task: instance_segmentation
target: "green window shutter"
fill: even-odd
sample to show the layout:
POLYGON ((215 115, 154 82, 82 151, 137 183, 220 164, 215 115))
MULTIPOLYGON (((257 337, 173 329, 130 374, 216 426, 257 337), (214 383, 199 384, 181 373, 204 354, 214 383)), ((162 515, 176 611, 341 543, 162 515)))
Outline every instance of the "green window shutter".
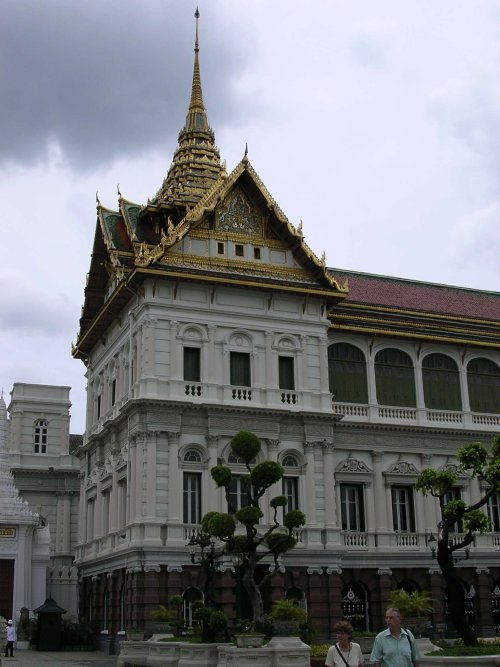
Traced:
POLYGON ((279 388, 286 390, 295 390, 294 373, 294 361, 293 357, 279 356, 279 388))
POLYGON ((467 370, 467 380, 468 386, 470 407, 472 412, 489 413, 500 414, 500 370, 496 364, 489 360, 484 358, 475 358, 468 363, 467 370))
POLYGON ((375 360, 375 372, 377 396, 378 404, 383 405, 410 407, 416 407, 416 391, 413 365, 410 357, 404 352, 400 350, 391 348, 387 348, 377 353, 375 360))
POLYGON ((460 380, 458 368, 454 360, 446 355, 438 353, 426 355, 422 363, 422 373, 425 407, 433 409, 462 411, 462 406, 460 387, 460 380))
POLYGON ((367 371, 365 357, 361 350, 355 346, 345 343, 337 343, 329 346, 328 351, 329 387, 336 401, 343 402, 368 404, 367 371))
POLYGON ((251 386, 250 357, 249 353, 230 352, 230 384, 237 386, 251 386))
POLYGON ((201 379, 200 348, 184 347, 184 380, 192 382, 200 382, 201 379))

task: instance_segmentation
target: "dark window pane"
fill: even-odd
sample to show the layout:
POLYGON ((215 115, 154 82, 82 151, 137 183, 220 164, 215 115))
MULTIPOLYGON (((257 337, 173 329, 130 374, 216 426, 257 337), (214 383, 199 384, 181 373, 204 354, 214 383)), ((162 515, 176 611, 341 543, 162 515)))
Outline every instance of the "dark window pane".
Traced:
POLYGON ((294 359, 291 357, 279 356, 279 389, 295 390, 294 375, 294 359))
POLYGON ((250 356, 248 353, 230 352, 230 384, 238 386, 251 386, 250 361, 250 356))
POLYGON ((377 399, 380 405, 416 407, 416 395, 414 373, 413 365, 410 357, 402 351, 397 349, 387 348, 377 353, 375 360, 375 368, 377 399))
POLYGON ((500 413, 500 370, 496 364, 489 360, 484 358, 477 358, 470 361, 467 367, 467 377, 470 407, 472 412, 493 413, 500 413))
POLYGON ((329 346, 328 353, 329 388, 336 401, 342 401, 354 403, 368 403, 368 396, 366 362, 363 353, 355 346, 345 343, 339 343, 329 346))
POLYGON ((436 353, 427 355, 422 362, 422 372, 425 407, 434 409, 462 411, 462 406, 460 387, 460 380, 458 368, 455 362, 449 356, 442 354, 436 353))
POLYGON ((200 382, 201 378, 200 355, 200 349, 198 348, 184 347, 184 381, 200 382))

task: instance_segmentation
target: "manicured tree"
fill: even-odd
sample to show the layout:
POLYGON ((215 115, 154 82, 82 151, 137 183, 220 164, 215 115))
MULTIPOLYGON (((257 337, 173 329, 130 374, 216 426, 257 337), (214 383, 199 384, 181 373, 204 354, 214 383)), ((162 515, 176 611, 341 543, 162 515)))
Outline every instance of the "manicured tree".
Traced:
POLYGON ((209 511, 202 519, 202 530, 211 536, 225 543, 225 552, 237 555, 241 562, 239 566, 242 584, 248 594, 253 610, 253 623, 264 622, 264 610, 261 592, 272 574, 270 573, 257 582, 256 575, 257 563, 270 556, 277 568, 280 556, 294 547, 296 543, 294 531, 305 523, 305 514, 298 510, 291 510, 285 514, 282 526, 278 519, 278 510, 287 506, 286 496, 278 496, 269 501, 272 512, 272 524, 263 531, 259 523, 264 515, 259 505, 267 489, 282 479, 283 467, 274 461, 263 461, 252 466, 251 463, 260 452, 261 446, 259 438, 253 433, 241 431, 232 438, 230 445, 232 452, 243 461, 248 472, 240 481, 244 486, 245 505, 238 510, 232 503, 229 495, 232 473, 229 467, 219 464, 211 469, 211 475, 218 487, 224 488, 229 510, 227 514, 209 511), (235 529, 238 522, 244 528, 241 533, 235 529))
POLYGON ((475 442, 460 448, 457 452, 458 470, 468 473, 473 478, 477 478, 487 485, 485 492, 477 502, 470 504, 458 499, 447 501, 448 494, 456 485, 458 478, 456 473, 452 470, 437 471, 429 468, 423 470, 417 479, 416 488, 425 495, 430 494, 438 499, 440 508, 440 519, 438 523, 437 550, 437 560, 446 584, 450 615, 455 629, 467 646, 477 644, 477 638, 474 629, 467 623, 464 592, 455 567, 454 553, 458 550, 467 547, 473 542, 475 534, 490 531, 490 523, 483 509, 491 496, 500 490, 500 434, 493 438, 491 452, 481 442, 475 442), (465 534, 460 541, 452 539, 451 535, 454 525, 461 521, 465 534))

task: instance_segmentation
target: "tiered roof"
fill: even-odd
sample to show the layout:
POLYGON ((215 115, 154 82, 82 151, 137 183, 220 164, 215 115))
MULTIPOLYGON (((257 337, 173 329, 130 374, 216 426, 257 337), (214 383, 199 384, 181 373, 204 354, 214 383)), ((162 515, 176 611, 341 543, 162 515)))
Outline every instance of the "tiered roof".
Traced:
POLYGON ((349 296, 331 311, 332 328, 346 331, 379 335, 389 335, 488 347, 500 348, 500 293, 483 291, 459 287, 420 282, 391 277, 367 274, 333 268, 329 269, 339 281, 348 282, 349 296))

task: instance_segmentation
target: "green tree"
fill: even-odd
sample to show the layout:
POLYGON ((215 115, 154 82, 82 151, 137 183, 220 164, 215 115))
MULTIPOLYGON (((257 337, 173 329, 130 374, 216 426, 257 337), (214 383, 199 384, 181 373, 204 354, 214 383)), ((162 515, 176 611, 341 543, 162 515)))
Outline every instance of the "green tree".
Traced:
POLYGON ((417 479, 416 489, 426 495, 430 494, 438 499, 440 508, 440 519, 438 523, 437 550, 437 560, 446 584, 450 614, 454 627, 467 646, 477 644, 477 638, 474 630, 467 622, 465 604, 465 595, 455 567, 454 552, 471 544, 476 534, 490 530, 490 523, 483 509, 491 496, 500 490, 500 434, 494 437, 491 450, 478 441, 460 448, 457 452, 458 470, 469 474, 471 478, 477 478, 487 485, 483 495, 476 503, 468 504, 460 499, 450 500, 450 492, 456 485, 458 478, 456 473, 452 470, 437 471, 429 468, 423 470, 417 479), (464 534, 462 540, 455 540, 450 536, 457 521, 462 523, 464 534))
POLYGON ((241 581, 252 604, 254 624, 264 622, 264 610, 261 592, 271 576, 271 572, 258 581, 256 577, 257 564, 265 558, 272 557, 277 568, 280 556, 294 547, 296 543, 294 533, 297 528, 305 524, 305 514, 298 510, 291 510, 285 514, 282 526, 278 519, 278 510, 287 506, 286 496, 278 496, 269 501, 273 516, 271 525, 264 530, 259 524, 264 515, 260 507, 261 502, 266 490, 282 479, 283 467, 272 460, 250 465, 261 450, 261 442, 255 434, 242 430, 231 439, 230 446, 233 454, 243 461, 248 472, 241 480, 244 490, 244 505, 239 509, 232 504, 230 496, 230 486, 232 473, 229 467, 219 464, 211 469, 211 475, 217 486, 225 489, 225 494, 230 513, 209 512, 202 518, 202 530, 212 537, 225 543, 225 552, 239 556, 241 581), (236 532, 237 522, 244 528, 242 532, 236 532))

